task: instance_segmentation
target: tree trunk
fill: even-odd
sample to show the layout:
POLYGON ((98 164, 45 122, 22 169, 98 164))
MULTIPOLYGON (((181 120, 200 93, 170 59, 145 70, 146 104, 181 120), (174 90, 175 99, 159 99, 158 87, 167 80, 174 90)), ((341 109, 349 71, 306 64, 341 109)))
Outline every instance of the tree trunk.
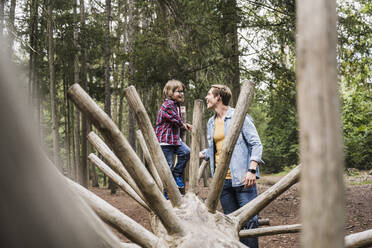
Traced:
POLYGON ((11 2, 9 14, 9 22, 8 26, 9 32, 8 30, 9 36, 10 48, 11 57, 13 53, 13 48, 15 36, 15 23, 14 25, 15 19, 15 14, 16 4, 16 0, 11 0, 11 2))
MULTIPOLYGON (((111 54, 110 47, 110 30, 111 8, 111 0, 106 0, 106 4, 105 11, 106 15, 105 34, 105 111, 111 118, 111 91, 110 72, 110 58, 111 54)), ((117 189, 117 187, 114 182, 110 179, 109 180, 109 187, 111 191, 111 194, 115 194, 117 189)))
MULTIPOLYGON (((75 150, 76 148, 75 157, 75 165, 77 169, 77 182, 83 185, 83 176, 82 167, 80 162, 81 156, 80 157, 81 152, 80 151, 81 147, 80 142, 81 139, 80 134, 80 114, 78 109, 76 107, 75 114, 75 150)), ((73 39, 74 48, 75 52, 74 57, 74 83, 80 83, 79 70, 79 61, 78 32, 77 7, 77 0, 74 0, 73 13, 74 24, 73 39)))
MULTIPOLYGON (((80 0, 80 5, 81 27, 81 31, 82 37, 79 42, 81 47, 81 84, 82 88, 86 91, 88 90, 87 79, 87 49, 85 44, 86 24, 85 9, 84 0, 80 0)), ((82 184, 84 187, 88 187, 89 178, 87 157, 88 155, 88 145, 87 141, 88 127, 88 123, 86 117, 82 115, 82 140, 81 155, 82 161, 81 159, 82 184)))
MULTIPOLYGON (((134 20, 134 0, 128 0, 128 18, 129 16, 128 25, 128 42, 129 64, 129 85, 134 85, 135 87, 134 76, 134 31, 135 27, 134 20)), ((128 140, 134 150, 136 146, 135 123, 135 117, 132 109, 130 107, 128 110, 128 140)))
POLYGON ((65 79, 63 82, 64 99, 64 103, 65 115, 66 121, 64 122, 65 128, 65 138, 64 142, 66 154, 66 172, 68 177, 71 178, 72 178, 71 159, 70 146, 70 134, 69 130, 70 126, 70 119, 69 106, 69 102, 67 96, 68 84, 65 79))
POLYGON ((238 24, 239 20, 238 11, 237 0, 222 0, 221 2, 222 22, 221 31, 223 35, 223 44, 224 44, 221 48, 223 49, 222 54, 224 54, 226 66, 226 84, 230 85, 232 90, 232 94, 231 105, 236 106, 240 90, 240 81, 239 58, 239 52, 238 29, 238 24))
POLYGON ((0 38, 3 34, 4 24, 4 11, 5 5, 4 7, 5 1, 6 0, 0 0, 0 38))
POLYGON ((302 172, 301 199, 301 214, 303 226, 302 233, 302 247, 314 247, 321 248, 344 247, 345 215, 344 183, 343 178, 344 166, 342 132, 340 117, 340 111, 336 53, 337 41, 337 25, 336 0, 325 1, 319 0, 297 2, 297 53, 297 79, 298 89, 297 100, 299 116, 300 144, 300 155, 303 168, 302 172))
POLYGON ((47 20, 48 30, 48 40, 49 48, 48 61, 49 65, 50 83, 50 88, 51 110, 52 121, 53 139, 53 160, 58 169, 61 170, 61 167, 59 155, 59 136, 58 119, 57 115, 56 96, 56 87, 55 74, 54 57, 55 53, 54 49, 53 26, 53 0, 48 0, 48 16, 47 20))

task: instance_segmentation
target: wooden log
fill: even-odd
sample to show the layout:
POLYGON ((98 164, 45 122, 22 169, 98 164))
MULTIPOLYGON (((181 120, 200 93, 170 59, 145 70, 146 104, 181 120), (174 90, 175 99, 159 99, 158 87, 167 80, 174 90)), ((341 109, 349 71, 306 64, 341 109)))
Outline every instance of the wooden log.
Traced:
POLYGON ((133 243, 121 243, 121 246, 119 247, 124 248, 141 248, 141 247, 133 243))
POLYGON ((149 166, 149 170, 156 182, 160 190, 163 191, 164 187, 160 177, 157 171, 153 161, 152 159, 146 143, 142 133, 141 130, 137 130, 136 135, 144 155, 145 159, 147 162, 149 166))
POLYGON ((200 179, 203 175, 205 169, 208 163, 208 161, 204 160, 203 160, 199 168, 198 175, 198 180, 200 180, 200 179))
POLYGON ((78 184, 67 178, 66 177, 66 181, 73 191, 79 194, 85 201, 96 213, 101 219, 124 235, 130 240, 135 243, 143 247, 157 247, 158 244, 162 248, 162 242, 152 233, 139 224, 105 201, 88 190, 78 184))
POLYGON ((365 231, 348 235, 345 238, 345 248, 349 248, 366 247, 372 247, 372 229, 370 229, 365 231))
POLYGON ((108 116, 89 96, 78 84, 75 84, 69 88, 68 94, 77 106, 91 121, 104 137, 106 142, 116 154, 123 164, 125 164, 130 175, 135 180, 146 200, 156 214, 162 222, 169 234, 185 235, 184 229, 179 219, 170 205, 165 199, 162 192, 161 193, 152 177, 134 151, 127 140, 114 123, 108 116))
POLYGON ((89 161, 99 168, 102 172, 110 178, 125 192, 133 199, 142 206, 149 211, 152 211, 149 207, 139 195, 132 189, 130 185, 126 182, 110 168, 100 159, 94 154, 92 152, 88 157, 89 161))
POLYGON ((123 178, 131 187, 141 198, 143 200, 145 200, 143 195, 142 194, 142 193, 133 179, 125 168, 121 162, 117 157, 112 151, 104 142, 99 136, 92 131, 88 135, 88 139, 89 141, 95 148, 105 159, 111 168, 123 178))
POLYGON ((337 72, 337 25, 336 0, 324 1, 320 0, 312 1, 298 1, 296 5, 297 9, 297 68, 297 103, 299 116, 300 144, 300 159, 303 166, 302 172, 301 197, 301 218, 303 223, 301 242, 303 248, 312 247, 323 248, 344 247, 345 217, 345 203, 343 174, 344 168, 343 147, 337 72))
POLYGON ((195 100, 194 103, 193 118, 192 139, 191 144, 190 161, 189 165, 190 171, 189 179, 190 187, 190 192, 192 192, 196 194, 198 190, 198 183, 199 179, 198 175, 199 169, 199 164, 200 142, 202 118, 203 101, 201 100, 195 100))
POLYGON ((258 225, 261 226, 266 225, 270 225, 270 219, 266 218, 264 219, 260 219, 259 217, 258 221, 258 225))
POLYGON ((140 128, 144 137, 147 142, 148 147, 151 156, 155 165, 172 204, 175 207, 179 207, 182 202, 182 197, 179 191, 161 148, 159 144, 155 133, 149 117, 148 116, 144 106, 134 86, 131 86, 125 89, 125 95, 130 106, 134 110, 136 117, 138 123, 141 123, 140 128))
POLYGON ((301 228, 301 224, 295 224, 291 225, 284 225, 268 227, 251 229, 241 230, 239 233, 239 237, 242 238, 256 237, 263 236, 273 235, 291 233, 296 233, 300 232, 301 228))
POLYGON ((230 214, 232 216, 236 216, 238 219, 238 231, 245 225, 247 221, 253 217, 261 210, 274 200, 289 188, 299 180, 301 168, 301 165, 299 165, 295 168, 278 182, 254 199, 241 208, 230 214))
POLYGON ((229 165, 233 151, 241 130, 252 98, 254 90, 254 83, 246 80, 243 83, 234 114, 228 131, 223 143, 219 161, 216 167, 216 170, 214 175, 206 201, 206 205, 208 209, 211 213, 215 212, 218 204, 218 200, 220 195, 222 191, 223 185, 229 165))

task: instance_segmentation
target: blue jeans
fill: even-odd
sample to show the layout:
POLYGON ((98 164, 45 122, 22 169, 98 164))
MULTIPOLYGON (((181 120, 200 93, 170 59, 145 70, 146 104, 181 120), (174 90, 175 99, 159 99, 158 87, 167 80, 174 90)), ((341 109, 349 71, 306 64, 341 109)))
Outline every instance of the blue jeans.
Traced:
MULTIPOLYGON (((225 214, 229 214, 233 212, 243 206, 249 202, 253 199, 257 197, 257 189, 256 185, 251 186, 245 189, 244 186, 232 187, 232 179, 226 179, 224 183, 223 189, 220 198, 221 205, 225 214)), ((251 248, 258 248, 258 236, 253 238, 241 238, 240 241, 251 248)), ((243 229, 250 229, 258 227, 258 216, 256 215, 249 221, 243 229)))
POLYGON ((189 161, 190 157, 190 149, 186 144, 181 141, 181 145, 169 145, 161 146, 163 152, 167 161, 167 162, 171 169, 174 177, 182 177, 187 162, 189 161), (177 164, 172 169, 173 163, 173 156, 177 154, 177 164))

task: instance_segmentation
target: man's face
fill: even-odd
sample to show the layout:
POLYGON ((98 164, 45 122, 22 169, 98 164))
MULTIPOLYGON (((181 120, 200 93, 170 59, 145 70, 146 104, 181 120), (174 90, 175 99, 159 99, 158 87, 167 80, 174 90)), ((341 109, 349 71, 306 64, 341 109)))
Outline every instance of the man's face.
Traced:
POLYGON ((220 96, 214 96, 212 91, 212 87, 208 92, 206 97, 205 98, 207 104, 207 108, 210 109, 214 109, 217 105, 218 101, 220 100, 220 96))

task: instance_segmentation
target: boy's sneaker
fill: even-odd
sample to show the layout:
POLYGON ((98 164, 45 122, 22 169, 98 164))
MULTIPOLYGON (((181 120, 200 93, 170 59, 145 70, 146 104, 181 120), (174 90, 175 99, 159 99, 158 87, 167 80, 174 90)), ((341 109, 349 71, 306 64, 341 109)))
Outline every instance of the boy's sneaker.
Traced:
POLYGON ((175 178, 176 183, 179 189, 180 188, 184 188, 185 185, 184 184, 182 180, 182 177, 175 176, 174 178, 175 178))
POLYGON ((165 198, 168 200, 169 200, 168 193, 167 195, 165 188, 163 192, 165 198))

